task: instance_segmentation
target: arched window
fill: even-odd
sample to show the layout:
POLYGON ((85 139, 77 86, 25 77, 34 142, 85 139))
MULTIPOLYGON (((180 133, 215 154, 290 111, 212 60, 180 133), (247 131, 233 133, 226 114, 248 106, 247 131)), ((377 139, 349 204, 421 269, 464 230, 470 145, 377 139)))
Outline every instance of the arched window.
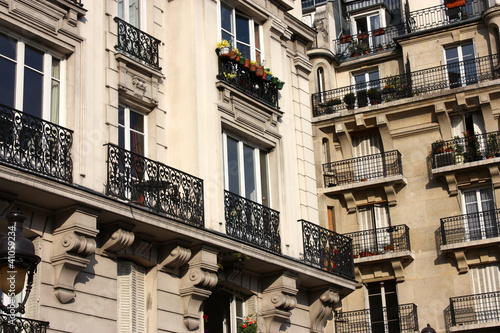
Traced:
POLYGON ((330 148, 329 141, 327 138, 323 138, 322 142, 323 150, 323 157, 324 163, 328 163, 331 162, 330 152, 330 148))
POLYGON ((321 100, 322 102, 324 98, 322 93, 325 91, 325 84, 324 75, 324 71, 322 67, 319 67, 317 70, 317 90, 320 95, 321 100))

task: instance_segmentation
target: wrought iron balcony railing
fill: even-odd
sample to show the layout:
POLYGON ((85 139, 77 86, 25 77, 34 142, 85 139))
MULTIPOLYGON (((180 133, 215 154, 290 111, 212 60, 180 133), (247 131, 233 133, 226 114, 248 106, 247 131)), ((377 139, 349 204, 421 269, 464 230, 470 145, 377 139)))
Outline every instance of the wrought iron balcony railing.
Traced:
POLYGON ((70 153, 72 144, 72 131, 57 125, 31 115, 0 104, 0 163, 20 168, 38 174, 51 177, 68 183, 72 183, 72 161, 70 153))
POLYGON ((480 18, 482 14, 489 6, 487 0, 466 0, 464 5, 450 8, 445 4, 429 7, 414 11, 411 11, 407 17, 406 26, 407 33, 411 33, 444 26, 468 20, 480 18))
POLYGON ((302 8, 303 10, 309 8, 314 7, 317 5, 323 4, 327 2, 329 0, 302 0, 302 8))
POLYGON ((330 90, 312 95, 313 116, 319 116, 336 112, 345 108, 349 109, 382 103, 431 92, 441 90, 461 87, 499 78, 500 76, 495 70, 498 65, 498 54, 487 56, 465 61, 457 62, 399 75, 384 78, 330 90))
POLYGON ((441 218, 441 232, 443 245, 447 245, 497 237, 499 236, 500 224, 500 209, 486 211, 443 218, 441 218))
POLYGON ((376 255, 406 251, 411 251, 409 231, 409 227, 405 225, 396 225, 398 226, 393 226, 362 231, 344 234, 343 235, 352 239, 353 254, 354 258, 372 256, 376 255))
POLYGON ((479 134, 466 133, 465 137, 457 137, 452 140, 442 141, 437 141, 432 144, 432 154, 433 168, 437 168, 452 165, 456 165, 500 156, 500 132, 489 132, 491 133, 479 134))
POLYGON ((361 9, 379 4, 384 4, 388 10, 392 12, 395 11, 399 11, 401 6, 402 0, 359 0, 357 1, 353 1, 347 2, 346 0, 346 12, 348 12, 361 9))
POLYGON ((302 224, 303 244, 304 257, 303 259, 305 263, 310 265, 343 277, 354 279, 354 269, 352 255, 352 240, 345 236, 336 233, 304 220, 299 220, 302 224))
POLYGON ((231 236, 246 243, 265 249, 281 255, 281 241, 279 229, 279 212, 233 193, 225 190, 225 211, 226 231, 227 235, 231 236))
POLYGON ((323 164, 323 171, 325 187, 350 184, 380 178, 388 177, 398 175, 402 175, 403 171, 402 167, 401 154, 396 150, 387 152, 359 157, 340 161, 327 163, 323 164))
POLYGON ((231 60, 227 57, 219 56, 219 73, 217 77, 220 80, 225 82, 258 100, 274 108, 279 109, 278 100, 278 83, 263 79, 256 75, 255 71, 252 71, 243 64, 231 60))
POLYGON ((397 306, 362 310, 346 312, 337 312, 335 318, 335 323, 336 333, 361 333, 384 332, 411 333, 419 331, 417 310, 417 306, 411 303, 397 306))
POLYGON ((107 195, 149 208, 158 213, 163 213, 169 217, 176 218, 187 224, 199 227, 204 227, 203 180, 145 157, 126 150, 112 144, 108 144, 108 158, 107 163, 108 175, 106 191, 107 195))
POLYGON ((387 50, 394 49, 396 45, 393 39, 398 36, 404 34, 404 25, 400 24, 401 25, 394 25, 374 30, 364 33, 353 35, 345 35, 333 41, 335 54, 340 61, 344 61, 349 59, 367 54, 371 54, 387 50))
POLYGON ((124 53, 136 60, 161 71, 159 64, 159 45, 161 41, 146 33, 132 25, 115 16, 114 21, 117 22, 118 30, 118 45, 115 46, 116 50, 124 53))
POLYGON ((12 319, 8 315, 4 314, 0 314, 0 332, 11 333, 9 332, 22 333, 43 333, 47 332, 47 328, 49 327, 49 322, 19 317, 15 317, 12 324, 8 322, 12 319))
POLYGON ((495 322, 500 322, 500 292, 494 292, 479 294, 450 298, 450 308, 448 321, 453 326, 479 324, 495 322))

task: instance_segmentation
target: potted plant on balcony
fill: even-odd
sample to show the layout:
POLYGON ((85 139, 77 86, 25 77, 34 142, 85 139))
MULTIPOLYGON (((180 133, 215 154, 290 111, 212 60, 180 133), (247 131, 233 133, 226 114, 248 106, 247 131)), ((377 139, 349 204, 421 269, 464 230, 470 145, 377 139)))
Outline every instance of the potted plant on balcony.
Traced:
POLYGON ((230 44, 228 40, 222 39, 221 41, 217 43, 217 48, 219 51, 219 55, 223 57, 229 57, 230 48, 230 44))
POLYGON ((241 52, 236 48, 235 47, 232 51, 234 52, 235 56, 235 57, 234 61, 238 63, 240 62, 241 52))
POLYGON ((256 61, 250 61, 249 68, 251 72, 256 72, 257 65, 256 61))
POLYGON ((380 91, 376 88, 370 88, 367 92, 367 94, 370 100, 370 103, 373 105, 379 104, 381 100, 381 95, 380 91))
POLYGON ((359 50, 361 54, 369 54, 370 52, 370 48, 368 43, 366 42, 360 42, 358 45, 358 50, 359 50))
POLYGON ((344 96, 344 101, 347 106, 348 109, 353 109, 355 104, 356 98, 354 94, 355 93, 349 93, 344 96))
POLYGON ((280 90, 283 88, 284 82, 279 80, 277 83, 277 87, 279 91, 280 90))
POLYGON ((465 0, 445 0, 446 7, 449 9, 455 8, 458 7, 465 6, 466 2, 465 0))
POLYGON ((385 34, 385 29, 383 28, 379 28, 373 31, 373 32, 375 36, 379 36, 385 34))
POLYGON ((352 36, 350 34, 346 34, 342 36, 341 36, 340 40, 341 44, 343 44, 348 43, 352 41, 352 36))
POLYGON ((464 155, 464 150, 463 139, 457 136, 455 136, 453 140, 454 141, 455 157, 455 164, 460 164, 464 163, 464 158, 463 153, 464 155))
POLYGON ((481 146, 480 145, 478 137, 476 133, 470 133, 468 130, 465 134, 466 142, 466 150, 465 157, 467 161, 468 162, 480 160, 482 159, 482 155, 480 151, 481 146))
POLYGON ((444 142, 441 138, 440 140, 435 141, 433 145, 434 150, 434 154, 440 154, 444 152, 444 142))
POLYGON ((352 57, 356 57, 360 55, 360 52, 359 47, 357 42, 352 41, 349 46, 348 48, 350 53, 352 57))
POLYGON ((498 155, 499 149, 499 144, 498 140, 497 135, 496 133, 490 133, 488 136, 487 147, 488 151, 487 156, 488 158, 492 158, 498 155))
POLYGON ((364 32, 363 33, 359 33, 357 37, 359 41, 360 41, 368 39, 369 36, 368 33, 364 32))
POLYGON ((394 248, 393 244, 388 244, 384 246, 384 250, 387 252, 395 250, 394 249, 394 248))
POLYGON ((376 47, 377 52, 383 51, 383 47, 382 44, 379 43, 377 46, 377 49, 376 47))

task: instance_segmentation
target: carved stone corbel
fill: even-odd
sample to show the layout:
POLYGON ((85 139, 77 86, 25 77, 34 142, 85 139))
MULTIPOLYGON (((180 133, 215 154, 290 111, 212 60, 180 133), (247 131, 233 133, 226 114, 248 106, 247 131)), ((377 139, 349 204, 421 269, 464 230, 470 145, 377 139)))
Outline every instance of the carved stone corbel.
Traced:
POLYGON ((326 323, 328 319, 332 314, 334 304, 340 302, 340 295, 331 288, 326 291, 322 293, 317 293, 315 297, 312 298, 310 309, 311 333, 323 333, 326 323))
POLYGON ((297 303, 295 295, 297 294, 296 281, 296 277, 290 273, 285 272, 268 283, 269 286, 263 292, 262 314, 265 324, 265 329, 264 333, 276 333, 280 331, 280 328, 283 323, 290 318, 292 310, 296 307, 297 303))
POLYGON ((176 241, 168 242, 161 245, 159 251, 159 262, 158 266, 160 270, 169 271, 173 271, 180 267, 188 262, 191 257, 191 251, 188 247, 189 243, 185 241, 177 240, 176 241))
POLYGON ((209 289, 213 288, 217 283, 218 278, 216 273, 218 269, 217 262, 217 250, 207 246, 202 246, 182 269, 180 295, 183 301, 184 321, 185 326, 190 330, 194 330, 199 327, 200 315, 199 313, 202 302, 211 295, 212 292, 209 289))
POLYGON ((55 271, 55 280, 54 287, 55 295, 61 303, 66 303, 70 301, 75 297, 74 286, 76 276, 87 266, 90 260, 86 258, 95 253, 96 245, 95 237, 99 231, 96 228, 96 221, 99 213, 88 208, 78 206, 65 211, 61 212, 57 221, 59 227, 54 230, 53 253, 51 260, 55 271))
POLYGON ((107 252, 111 253, 116 254, 124 250, 133 244, 135 237, 132 231, 134 226, 132 224, 124 222, 117 222, 107 225, 103 226, 101 233, 104 235, 100 238, 103 245, 101 247, 99 251, 100 253, 107 252))

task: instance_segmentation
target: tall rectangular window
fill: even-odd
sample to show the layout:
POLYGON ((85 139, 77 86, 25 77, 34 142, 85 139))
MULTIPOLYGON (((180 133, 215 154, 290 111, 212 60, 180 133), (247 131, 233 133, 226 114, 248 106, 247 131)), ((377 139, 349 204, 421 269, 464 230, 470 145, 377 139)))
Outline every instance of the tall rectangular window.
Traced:
POLYGON ((268 153, 260 148, 224 133, 223 132, 224 149, 225 187, 228 191, 269 207, 270 202, 268 162, 268 153))
POLYGON ((142 5, 141 0, 118 0, 118 17, 122 19, 132 25, 138 28, 141 28, 142 21, 140 17, 140 5, 142 5))
POLYGON ((28 114, 57 123, 60 121, 60 113, 63 84, 64 62, 47 52, 0 33, 0 75, 2 79, 0 83, 0 103, 5 105, 22 111, 28 114))
POLYGON ((495 208, 495 203, 492 190, 489 186, 488 188, 476 189, 475 190, 463 191, 463 205, 466 216, 465 221, 464 219, 466 238, 468 240, 476 240, 488 238, 497 237, 499 233, 498 226, 498 220, 495 208))
POLYGON ((139 155, 145 156, 145 116, 124 106, 119 106, 119 141, 118 145, 123 148, 139 155))
POLYGON ((261 27, 251 18, 237 11, 232 7, 220 1, 220 24, 221 38, 227 40, 231 43, 231 47, 235 47, 247 58, 261 63, 262 59, 261 40, 261 27))
POLYGON ((445 49, 445 54, 450 88, 458 87, 476 83, 478 80, 473 43, 469 43, 445 49))
POLYGON ((387 280, 389 281, 369 283, 366 286, 368 294, 368 299, 370 311, 371 333, 400 333, 399 312, 399 307, 395 280, 387 280))
POLYGON ((369 102, 373 103, 374 101, 369 101, 367 91, 372 88, 379 89, 379 74, 378 70, 375 71, 373 71, 357 74, 354 75, 355 86, 357 99, 357 106, 362 107, 367 106, 369 102))
POLYGON ((379 252, 383 250, 385 246, 391 244, 391 234, 385 229, 391 225, 387 203, 380 203, 376 204, 357 207, 358 219, 360 230, 365 232, 361 233, 360 248, 360 252, 379 252))

